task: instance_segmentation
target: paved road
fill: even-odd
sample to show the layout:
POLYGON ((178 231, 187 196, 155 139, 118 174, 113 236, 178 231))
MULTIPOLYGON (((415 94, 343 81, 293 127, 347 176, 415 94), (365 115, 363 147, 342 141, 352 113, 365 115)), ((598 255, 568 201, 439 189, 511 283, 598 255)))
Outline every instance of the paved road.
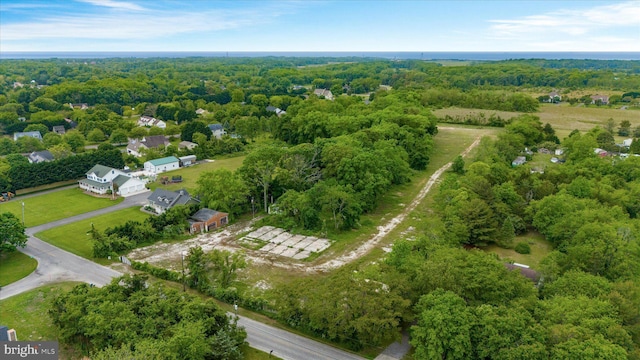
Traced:
POLYGON ((122 274, 104 266, 100 265, 58 248, 35 237, 34 234, 48 229, 134 206, 141 206, 150 193, 144 192, 127 198, 119 204, 90 212, 26 229, 26 233, 29 238, 26 247, 18 250, 38 260, 38 266, 32 274, 16 282, 3 287, 0 291, 0 300, 49 283, 64 281, 81 281, 101 286, 110 282, 113 277, 121 276, 122 274))
POLYGON ((301 360, 314 359, 323 360, 327 359, 364 360, 364 358, 359 356, 315 341, 256 321, 245 317, 239 317, 238 324, 246 328, 247 334, 247 340, 251 347, 264 351, 268 353, 273 349, 273 355, 286 360, 301 360))
MULTIPOLYGON (((145 193, 126 198, 122 203, 106 208, 26 229, 29 239, 26 247, 19 250, 39 261, 35 272, 16 282, 3 287, 0 291, 0 300, 7 298, 49 283, 64 281, 80 281, 101 286, 109 283, 112 279, 124 275, 119 272, 60 249, 35 237, 35 233, 59 226, 99 215, 142 204, 149 194, 145 193)), ((273 351, 274 355, 286 360, 330 359, 365 360, 359 356, 315 341, 259 322, 248 318, 240 317, 238 323, 247 330, 247 340, 252 347, 268 352, 273 351)))

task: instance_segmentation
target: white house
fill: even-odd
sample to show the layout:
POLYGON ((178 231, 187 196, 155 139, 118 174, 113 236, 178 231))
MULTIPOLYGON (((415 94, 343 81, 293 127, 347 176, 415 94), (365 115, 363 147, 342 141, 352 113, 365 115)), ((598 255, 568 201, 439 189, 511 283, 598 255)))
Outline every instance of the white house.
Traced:
POLYGON ((226 134, 226 132, 221 124, 210 124, 208 126, 212 133, 212 135, 219 139, 224 135, 226 134))
POLYGON ((137 121, 138 126, 145 126, 150 127, 154 126, 159 128, 164 129, 166 128, 166 124, 164 121, 157 119, 153 117, 143 115, 139 118, 138 123, 137 121))
POLYGON ((170 156, 168 157, 151 160, 144 163, 144 170, 152 174, 157 174, 168 171, 175 170, 179 168, 179 159, 174 156, 170 156))
POLYGON ((122 171, 98 164, 96 165, 86 173, 87 178, 79 181, 79 187, 86 191, 98 194, 106 194, 110 191, 115 191, 117 195, 126 196, 141 192, 146 190, 144 182, 132 177, 128 174, 122 171))
POLYGON ((24 137, 32 137, 41 141, 42 141, 42 136, 40 132, 38 131, 30 131, 28 132, 17 132, 13 134, 14 141, 17 141, 19 138, 24 137))
POLYGON ((327 89, 318 88, 320 89, 314 89, 314 94, 319 97, 321 97, 321 96, 328 100, 333 100, 334 98, 334 97, 331 91, 327 89))

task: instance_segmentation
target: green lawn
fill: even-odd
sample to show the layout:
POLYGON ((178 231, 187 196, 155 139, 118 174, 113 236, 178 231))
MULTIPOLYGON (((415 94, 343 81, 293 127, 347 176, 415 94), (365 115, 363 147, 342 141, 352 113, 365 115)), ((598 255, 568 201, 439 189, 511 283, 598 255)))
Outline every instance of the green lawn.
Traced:
POLYGON ((56 295, 69 290, 79 283, 71 282, 65 282, 63 283, 53 284, 40 287, 21 294, 16 295, 0 301, 0 324, 5 325, 16 330, 17 334, 18 340, 23 341, 36 340, 57 340, 57 332, 50 319, 47 313, 51 299, 56 295))
POLYGON ((106 198, 98 198, 85 194, 78 188, 73 188, 22 199, 18 197, 4 203, 0 203, 0 212, 11 212, 22 220, 22 203, 25 203, 24 208, 25 226, 30 227, 54 221, 114 205, 122 201, 122 198, 114 200, 106 198))
POLYGON ((157 181, 152 183, 149 183, 148 186, 152 191, 159 187, 165 189, 174 191, 184 188, 191 192, 194 192, 196 188, 196 182, 202 172, 223 168, 233 171, 241 166, 245 156, 239 156, 235 157, 222 159, 217 159, 212 162, 207 162, 160 174, 157 181), (170 177, 179 175, 182 176, 183 181, 179 183, 164 185, 160 184, 159 179, 164 176, 170 177))
POLYGON ((511 249, 506 249, 493 245, 487 247, 482 250, 498 254, 502 259, 511 260, 518 263, 527 265, 534 269, 538 269, 540 262, 547 254, 553 250, 552 245, 544 239, 544 236, 536 232, 530 232, 515 238, 513 244, 514 246, 520 242, 527 242, 531 248, 531 254, 520 254, 511 249))
POLYGON ((92 223, 98 230, 103 231, 108 227, 122 224, 128 220, 142 221, 150 215, 140 211, 139 207, 134 207, 91 218, 37 233, 37 237, 58 247, 82 257, 89 259, 93 259, 92 250, 92 244, 88 232, 91 228, 92 223))
POLYGON ((4 286, 26 277, 36 269, 38 262, 34 259, 18 251, 6 254, 0 254, 0 274, 3 274, 0 278, 0 286, 4 286))

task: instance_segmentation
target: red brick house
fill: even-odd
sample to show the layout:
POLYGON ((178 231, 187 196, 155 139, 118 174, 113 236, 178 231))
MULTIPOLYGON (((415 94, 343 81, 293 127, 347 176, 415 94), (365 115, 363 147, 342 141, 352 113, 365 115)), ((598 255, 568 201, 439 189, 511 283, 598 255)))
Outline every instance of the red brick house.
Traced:
POLYGON ((197 211, 189 220, 191 233, 202 232, 206 232, 212 229, 224 226, 228 224, 228 213, 219 212, 215 210, 213 210, 206 208, 204 208, 197 211))

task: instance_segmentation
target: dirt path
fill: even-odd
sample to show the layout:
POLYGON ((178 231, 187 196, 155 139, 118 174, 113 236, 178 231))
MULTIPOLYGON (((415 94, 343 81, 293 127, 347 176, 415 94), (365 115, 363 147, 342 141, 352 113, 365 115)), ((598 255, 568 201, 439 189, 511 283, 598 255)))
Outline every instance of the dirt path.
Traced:
MULTIPOLYGON (((401 213, 383 225, 379 226, 377 233, 354 250, 318 265, 311 265, 282 260, 279 256, 257 251, 246 250, 248 260, 255 264, 265 264, 291 270, 303 271, 308 273, 325 272, 338 268, 363 256, 377 246, 381 240, 396 228, 417 207, 440 177, 453 164, 449 162, 435 172, 413 200, 401 213)), ((206 252, 215 248, 236 251, 238 247, 235 243, 236 235, 250 231, 252 223, 247 224, 230 226, 218 232, 203 234, 189 240, 178 243, 168 244, 157 244, 132 251, 127 257, 139 261, 146 261, 150 263, 163 265, 168 267, 179 262, 183 252, 194 246, 200 246, 206 252)), ((474 140, 461 155, 465 156, 480 143, 481 135, 474 140)))

